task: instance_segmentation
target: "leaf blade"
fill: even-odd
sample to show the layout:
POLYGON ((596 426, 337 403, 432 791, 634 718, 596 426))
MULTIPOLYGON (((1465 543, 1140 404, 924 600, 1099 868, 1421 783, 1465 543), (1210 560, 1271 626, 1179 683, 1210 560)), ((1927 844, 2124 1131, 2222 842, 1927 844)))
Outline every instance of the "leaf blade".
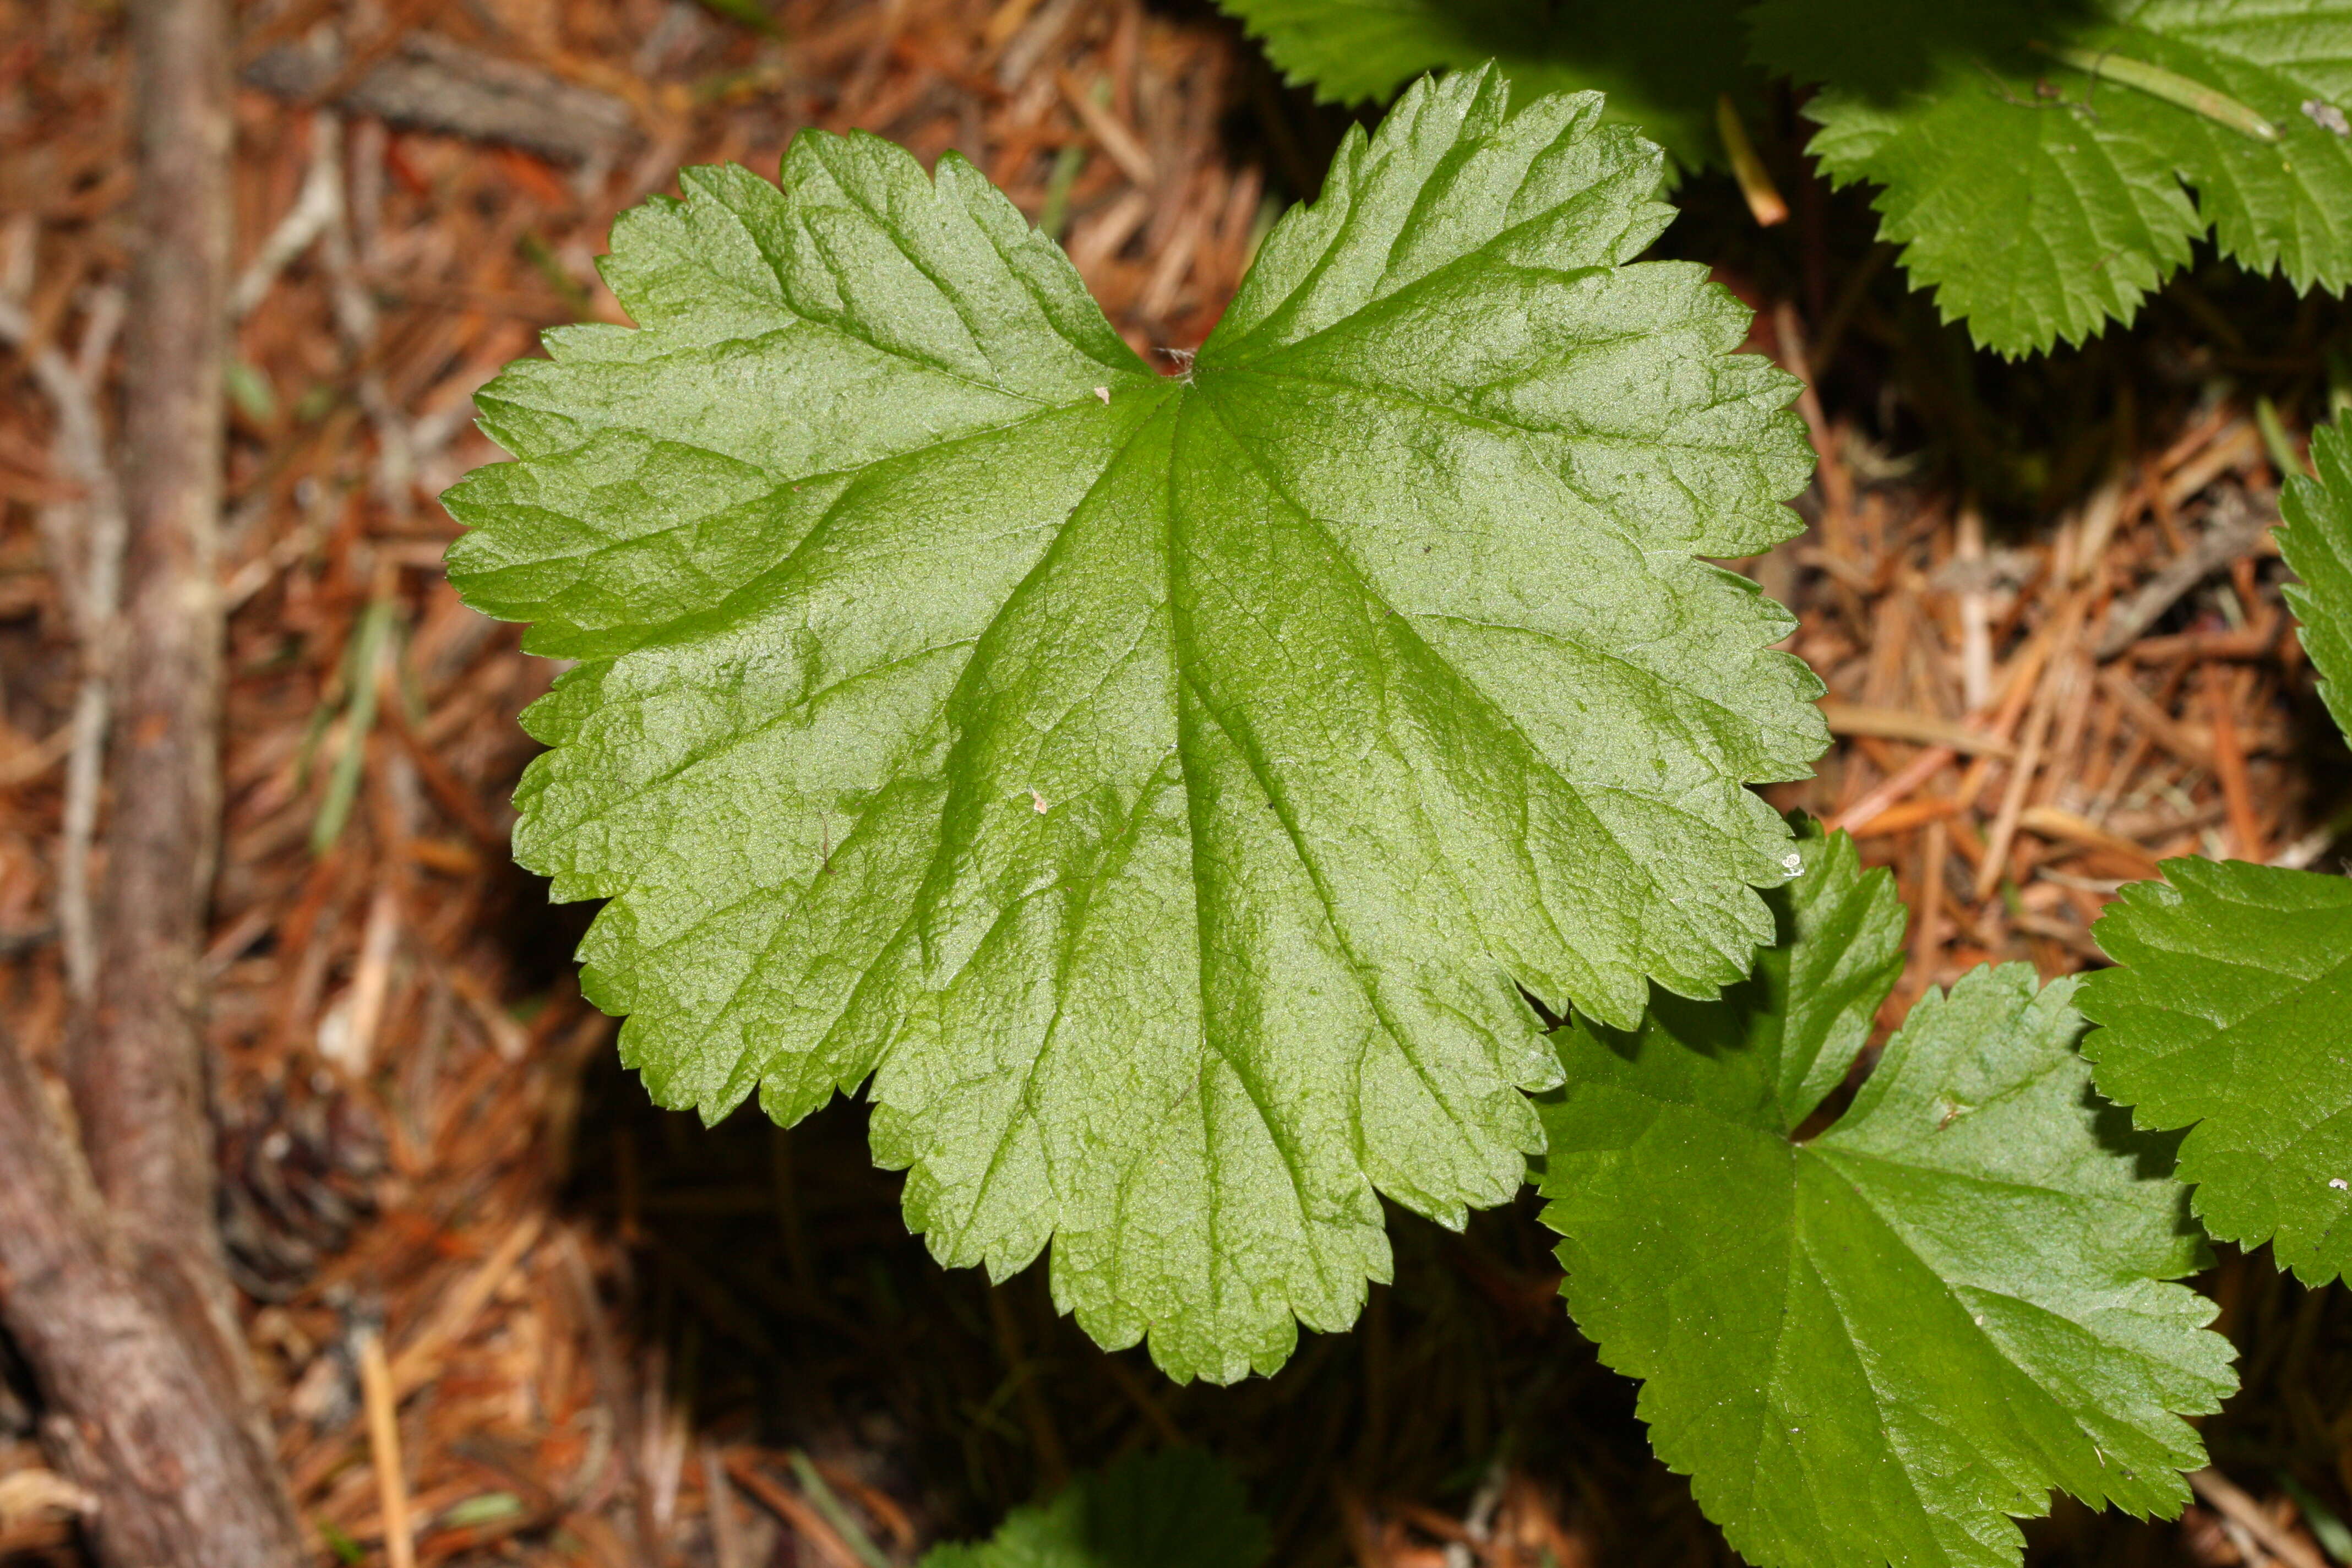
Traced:
POLYGON ((550 750, 525 773, 517 851, 566 899, 607 899, 582 949, 586 994, 627 1018, 621 1050, 659 1101, 718 1119, 750 1095, 787 1123, 870 1079, 876 1158, 908 1172, 906 1213, 941 1260, 1005 1276, 1050 1247, 1055 1300, 1107 1345, 1149 1341, 1171 1373, 1227 1380, 1281 1363, 1297 1327, 1342 1328, 1389 1266, 1380 1194, 1445 1221, 1508 1198, 1542 1136, 1525 1095, 1559 1073, 1518 988, 1631 1018, 1651 977, 1701 994, 1738 978, 1772 921, 1755 889, 1786 878, 1787 830, 1742 786, 1800 773, 1825 742, 1809 672, 1774 653, 1787 616, 1693 553, 1785 536, 1807 451, 1780 373, 1733 358, 1746 316, 1689 268, 1624 265, 1656 228, 1655 153, 1571 98, 1512 108, 1491 71, 1415 88, 1378 137, 1352 140, 1324 197, 1268 239, 1264 273, 1181 382, 1149 375, 1109 331, 1060 256, 959 163, 928 183, 907 155, 870 140, 796 143, 781 190, 722 172, 621 228, 611 269, 643 329, 559 339, 553 362, 509 371, 487 401, 520 459, 461 484, 452 578, 486 612, 534 618, 533 649, 583 659, 525 720, 550 750))
POLYGON ((1769 0, 1756 10, 1758 58, 1802 79, 1832 83, 1806 110, 1822 127, 1811 146, 1834 181, 1878 184, 1883 237, 1905 245, 1904 261, 1951 320, 1966 320, 1978 342, 2011 356, 2086 340, 2111 320, 2131 321, 2142 300, 2188 258, 2190 241, 2211 230, 2224 253, 2252 270, 2282 269, 2298 288, 2340 289, 2352 275, 2352 141, 2334 132, 2326 110, 2352 99, 2352 4, 2240 5, 2210 0, 1991 7, 1964 24, 1917 25, 1920 6, 1852 7, 1838 0, 1769 0), (2208 113, 2130 85, 2134 70, 2089 74, 2078 67, 2107 58, 2154 69, 2243 108, 2240 116, 2208 113), (2245 132, 2249 114, 2277 132, 2273 142, 2245 132))
MULTIPOLYGON (((2200 1250, 2158 1146, 2119 1134, 2120 1116, 2086 1100, 2087 1070, 2070 1047, 2080 1027, 2063 981, 2038 992, 2028 967, 1971 973, 1948 995, 1923 999, 1836 1125, 1808 1145, 1788 1141, 1790 1042, 1750 1012, 1777 1005, 1761 982, 1711 1004, 1662 999, 1638 1033, 1573 1025, 1557 1036, 1570 1083, 1546 1104, 1545 1221, 1560 1233, 1569 1310, 1611 1365, 1644 1382, 1639 1408, 1657 1448, 1745 1558, 1759 1563, 2016 1563, 2021 1540, 2007 1516, 2042 1512, 2053 1486, 2141 1511, 2175 1509, 2188 1497, 2176 1471, 2203 1462, 2183 1414, 2212 1409, 2230 1386, 2227 1342, 2203 1331, 2210 1306, 2168 1281, 2197 1268, 2200 1250)), ((1848 908, 1885 873, 1866 878, 1843 856, 1809 845, 1807 873, 1783 894, 1800 913, 1848 908)), ((1811 937, 1784 933, 1782 954, 1815 941, 1863 954, 1885 940, 1862 922, 1815 916, 1811 937)), ((1787 962, 1801 973, 1823 964, 1801 950, 1787 962)))
POLYGON ((2340 878, 2238 863, 2174 860, 2164 863, 2165 883, 2129 883, 2095 927, 2095 936, 2117 965, 2085 983, 2084 1010, 2101 1027, 2084 1043, 2104 1092, 2128 1106, 2144 1127, 2189 1130, 2181 1146, 2181 1175, 2196 1184, 2195 1209, 2215 1237, 2253 1247, 2268 1239, 2280 1264, 2315 1284, 2352 1267, 2352 1141, 2342 1125, 2352 1104, 2352 884, 2340 878))

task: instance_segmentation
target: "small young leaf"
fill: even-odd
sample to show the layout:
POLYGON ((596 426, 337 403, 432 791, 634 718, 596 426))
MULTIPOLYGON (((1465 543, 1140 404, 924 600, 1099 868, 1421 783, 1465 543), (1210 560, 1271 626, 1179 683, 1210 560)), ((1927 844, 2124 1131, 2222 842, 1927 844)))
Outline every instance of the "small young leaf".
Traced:
POLYGON ((1558 0, 1220 0, 1261 41, 1269 58, 1290 80, 1310 86, 1326 101, 1353 102, 1381 98, 1412 77, 1433 70, 1474 68, 1491 58, 1522 92, 1598 89, 1607 95, 1607 118, 1637 126, 1686 167, 1716 163, 1723 157, 1713 119, 1720 93, 1747 94, 1761 83, 1761 75, 1747 63, 1740 0, 1661 0, 1642 7, 1595 0, 1563 5, 1558 0))
MULTIPOLYGON (((2175 1510, 2189 1495, 2177 1472, 2203 1463, 2198 1437, 2179 1415, 2211 1411, 2233 1386, 2228 1342, 2202 1330, 2211 1306, 2168 1280, 2194 1270, 2203 1256, 2162 1142, 2130 1134, 2122 1116, 2090 1097, 2066 981, 2042 990, 2023 964, 1979 971, 1919 1003, 1835 1126, 1805 1144, 1790 1140, 1812 1101, 1787 1091, 1807 1047, 1761 1016, 1778 999, 1764 983, 1706 1003, 1661 996, 1638 1032, 1576 1021, 1555 1037, 1569 1081, 1546 1106, 1545 1220, 1560 1233, 1569 1310, 1610 1365, 1644 1381, 1639 1407, 1655 1447, 1742 1555, 1759 1566, 2016 1563, 2022 1539, 2009 1517, 2042 1513, 2051 1487, 2139 1512, 2175 1510)), ((1884 871, 1862 878, 1846 854, 1814 855, 1789 898, 1790 967, 1889 975, 1876 910, 1893 897, 1884 871)), ((1876 979, 1850 992, 1849 1010, 1885 994, 1876 979)))
POLYGON ((1662 227, 1657 153, 1578 96, 1510 108, 1491 69, 1415 87, 1374 136, 1344 143, 1321 201, 1286 216, 1184 379, 1155 376, 1114 333, 1060 252, 958 157, 929 180, 907 153, 874 139, 803 135, 773 186, 740 169, 704 170, 618 224, 605 274, 641 329, 570 328, 479 395, 486 427, 518 457, 456 487, 452 580, 486 614, 536 622, 526 647, 582 660, 526 718, 547 745, 519 789, 518 854, 565 899, 609 899, 583 948, 586 994, 628 1019, 621 1048, 659 1101, 719 1118, 751 1093, 787 1123, 872 1076, 873 1142, 938 1258, 1009 1275, 1052 1244, 1055 1298, 1108 1346, 1144 1338, 1171 1373, 1228 1380, 1282 1362, 1301 1321, 1341 1329, 1390 1264, 1378 1194, 1447 1222, 1512 1195, 1541 1136, 1525 1094, 1559 1076, 1520 990, 1630 1026, 1652 980, 1701 996, 1740 978, 1773 924, 1757 889, 1789 874, 1789 833, 1744 784, 1800 776, 1826 743, 1809 671, 1767 648, 1791 623, 1744 581, 1693 559, 1752 553, 1795 531, 1782 505, 1811 467, 1785 375, 1737 349, 1748 316, 1696 266, 1630 263, 1662 227))
POLYGON ((2339 129, 2352 102, 2352 0, 2253 5, 2232 0, 2141 0, 1957 7, 1918 0, 1859 6, 1851 0, 1765 0, 1754 16, 1759 59, 1801 80, 1827 82, 1805 110, 1822 127, 1811 148, 1833 180, 1878 183, 1883 237, 1904 245, 1903 261, 1921 284, 1934 287, 1947 320, 1965 318, 1976 341, 2011 356, 2089 337, 2112 318, 2127 321, 2210 227, 2223 252, 2256 272, 2279 268, 2300 289, 2343 289, 2352 275, 2352 139, 2339 129), (1966 16, 1971 38, 1930 16, 1966 16))
POLYGON ((1097 1474, 1082 1475, 1046 1506, 1014 1510, 989 1542, 938 1546, 923 1557, 920 1568, 1258 1568, 1269 1548, 1265 1525, 1249 1508, 1243 1489, 1224 1467, 1198 1450, 1177 1449, 1120 1459, 1097 1474))

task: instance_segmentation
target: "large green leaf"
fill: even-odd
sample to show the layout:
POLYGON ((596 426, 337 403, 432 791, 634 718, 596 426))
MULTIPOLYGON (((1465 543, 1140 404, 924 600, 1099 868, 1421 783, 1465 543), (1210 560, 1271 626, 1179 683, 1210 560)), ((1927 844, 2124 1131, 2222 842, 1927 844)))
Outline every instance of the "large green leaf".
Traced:
POLYGON ((1714 119, 1718 94, 1751 92, 1762 78, 1747 61, 1740 0, 1662 0, 1642 7, 1593 0, 1219 0, 1261 40, 1268 57, 1291 80, 1310 86, 1326 101, 1351 102, 1383 98, 1413 76, 1438 69, 1473 68, 1492 58, 1521 92, 1593 89, 1606 93, 1608 118, 1637 126, 1686 166, 1714 163, 1721 156, 1714 119))
MULTIPOLYGON (((2279 1262, 2313 1283, 2352 1270, 2352 879, 2311 872, 2186 859, 2165 863, 2165 882, 2127 885, 2094 930, 2116 967, 2088 978, 2083 1009, 2102 1026, 2085 1042, 2103 1092, 2131 1108, 2142 1126, 2191 1130, 2181 1145, 2180 1173, 2196 1184, 2196 1209, 2213 1235, 2251 1247, 2269 1241, 2279 1262)), ((2281 552, 2303 581, 2287 591, 2303 621, 2302 635, 2336 720, 2352 730, 2352 442, 2336 425, 2315 430, 2312 446, 2318 479, 2296 477, 2284 497, 2281 552)))
POLYGON ((526 647, 583 660, 526 719, 548 746, 519 791, 518 854, 565 899, 609 899, 583 948, 587 994, 628 1018, 621 1047, 659 1101, 719 1118, 752 1091, 787 1123, 871 1076, 873 1143, 938 1258, 1008 1275, 1052 1244, 1055 1299, 1106 1345, 1144 1337, 1171 1373, 1228 1379, 1280 1363, 1303 1321, 1339 1329, 1390 1266, 1378 1194, 1449 1223, 1512 1195, 1542 1138, 1526 1095, 1559 1073, 1520 991, 1631 1025, 1653 980, 1696 995, 1738 979, 1773 925, 1758 892, 1794 868, 1787 830, 1743 784, 1801 775, 1826 742, 1807 670, 1766 648, 1790 623, 1742 580, 1693 558, 1748 554, 1788 535, 1808 461, 1784 375, 1737 348, 1748 314, 1695 266, 1627 263, 1659 232, 1658 154, 1580 96, 1508 108, 1492 71, 1414 88, 1373 138, 1350 137, 1319 203, 1286 216, 1188 375, 1156 376, 1119 342, 1057 249, 958 158, 935 179, 878 140, 803 135, 773 186, 740 169, 706 170, 617 225, 606 275, 642 328, 568 328, 481 395, 486 426, 517 457, 456 487, 452 580, 486 613, 536 622, 526 647))
MULTIPOLYGON (((1712 1003, 1661 996, 1638 1031, 1575 1021, 1556 1037, 1568 1081, 1546 1106, 1545 1220, 1561 1234, 1569 1310, 1610 1365, 1644 1381, 1639 1408, 1661 1458, 1690 1478, 1698 1501, 1743 1556, 1759 1565, 2014 1564, 2022 1541, 2011 1518, 2044 1512, 2051 1487, 2139 1512, 2175 1510, 2188 1497, 2178 1471, 2203 1463, 2198 1437, 2179 1414, 2210 1412, 2233 1385, 2228 1342, 2202 1329, 2213 1309, 2171 1279, 2197 1268, 2203 1252, 2162 1142, 2131 1134, 2123 1117, 2091 1096, 2066 981, 2042 990, 2023 964, 1979 971, 1918 1004, 1835 1125, 1807 1142, 1792 1142, 1827 1083, 1811 1032, 1775 1022, 1788 1000, 1769 973, 1712 1003)), ((1832 840, 1786 896, 1783 941, 1792 970, 1872 977, 1844 989, 1843 1016, 1864 1021, 1899 969, 1900 922, 1884 871, 1863 879, 1843 840, 1832 840)))
POLYGON ((2210 227, 2223 252, 2253 270, 2281 269, 2298 288, 2343 289, 2352 279, 2352 137, 2340 128, 2352 106, 2352 0, 2115 0, 2093 8, 2048 1, 1987 7, 1991 22, 1974 42, 1918 25, 1921 12, 1968 13, 1918 0, 1862 7, 1847 0, 1765 0, 1755 18, 1759 58, 1802 79, 1829 83, 1806 107, 1821 126, 1811 149, 1834 180, 1877 183, 1884 237, 1904 245, 1903 260, 1919 284, 1933 287, 1946 319, 1965 318, 1977 341, 2011 355, 2088 338, 2112 318, 2127 321, 2210 227), (2249 134, 2249 110, 2271 134, 2249 134), (1921 36, 1958 47, 1923 48, 1921 36))
POLYGON ((1098 1473, 1082 1474, 1048 1504, 1013 1510, 989 1542, 936 1547, 923 1557, 920 1568, 1256 1568, 1270 1550, 1265 1522, 1250 1510, 1244 1489, 1224 1467, 1196 1449, 1179 1449, 1123 1458, 1098 1473))

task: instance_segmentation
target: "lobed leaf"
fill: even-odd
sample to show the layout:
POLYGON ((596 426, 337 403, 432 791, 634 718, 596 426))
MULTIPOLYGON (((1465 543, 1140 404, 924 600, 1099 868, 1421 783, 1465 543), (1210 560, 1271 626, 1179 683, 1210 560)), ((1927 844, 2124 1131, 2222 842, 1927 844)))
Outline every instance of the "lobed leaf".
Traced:
POLYGON ((929 179, 905 152, 871 138, 803 135, 773 185, 740 169, 702 170, 617 224, 605 273, 640 326, 569 328, 481 394, 486 427, 517 458, 453 489, 452 581, 485 613, 534 622, 526 647, 581 661, 525 719, 548 747, 519 789, 518 855, 563 898, 608 900, 582 949, 586 994, 627 1019, 621 1051, 661 1103, 721 1118, 750 1094, 787 1124, 869 1079, 876 1158, 907 1172, 906 1214, 941 1260, 1010 1275, 1051 1244, 1055 1300, 1105 1345, 1149 1342, 1171 1374, 1229 1380, 1284 1360, 1297 1327, 1344 1328, 1390 1264, 1379 1194, 1448 1223, 1513 1194, 1543 1136, 1525 1094, 1559 1079, 1523 991, 1630 1026, 1652 982, 1700 996, 1740 977, 1773 924, 1759 894, 1794 868, 1786 828, 1743 786, 1801 775, 1826 743, 1810 672, 1768 647, 1791 623, 1744 581, 1693 558, 1751 554, 1789 535, 1809 459, 1783 374, 1737 349, 1748 313, 1694 266, 1630 263, 1662 227, 1658 153, 1578 96, 1511 106, 1492 69, 1414 87, 1374 136, 1350 135, 1320 200, 1285 217, 1188 376, 1155 376, 1115 335, 1059 251, 958 157, 929 179))
MULTIPOLYGON (((2178 1472, 2204 1463, 2199 1439, 2180 1415, 2211 1411, 2233 1386, 2228 1342, 2203 1330, 2212 1307, 2170 1280, 2200 1267, 2204 1254, 2163 1141, 2137 1135, 2091 1094, 2067 980, 2039 990, 2030 965, 1981 969, 1917 1004, 1835 1125, 1809 1142, 1791 1139, 1817 1106, 1813 1055, 1813 1033, 1779 1025, 1784 995, 1766 978, 1706 1003, 1661 995, 1638 1030, 1577 1020, 1555 1037, 1568 1081, 1546 1104, 1545 1221, 1561 1233, 1569 1310, 1610 1365, 1644 1381, 1639 1408, 1661 1458, 1690 1478, 1698 1501, 1744 1558, 1765 1568, 1789 1564, 2015 1564, 2022 1542, 2011 1518, 2045 1512, 2050 1488, 2139 1512, 2176 1510, 2189 1496, 2178 1472)), ((1781 950, 1793 971, 1848 973, 1843 1016, 1865 1021, 1899 970, 1900 917, 1886 872, 1862 875, 1844 839, 1808 845, 1806 873, 1784 893, 1781 950)))
POLYGON ((2128 883, 2095 927, 2095 939, 2119 966, 2089 977, 2083 1009, 2102 1026, 2085 1042, 2102 1092, 2128 1106, 2142 1127, 2190 1130, 2180 1146, 2180 1175, 2195 1184, 2195 1209, 2211 1235, 2252 1247, 2270 1241, 2277 1261, 2308 1283, 2321 1283, 2352 1268, 2352 879, 2246 864, 2177 859, 2164 863, 2165 882, 2128 883))
POLYGON ((2254 271, 2280 270, 2299 289, 2343 289, 2352 274, 2352 0, 2075 0, 1967 8, 1976 38, 1954 40, 1949 22, 1920 26, 1923 14, 1958 12, 1911 2, 1863 8, 1846 0, 1766 0, 1756 14, 1758 58, 1802 80, 1828 83, 1805 107, 1821 127, 1811 149, 1834 181, 1879 184, 1883 237, 1903 245, 1903 260, 1919 284, 1933 288, 1946 320, 1965 319, 1978 342, 2011 356, 2089 338, 2111 318, 2126 321, 2210 229, 2223 252, 2254 271), (2268 128, 2268 140, 2247 132, 2251 116, 2268 128))

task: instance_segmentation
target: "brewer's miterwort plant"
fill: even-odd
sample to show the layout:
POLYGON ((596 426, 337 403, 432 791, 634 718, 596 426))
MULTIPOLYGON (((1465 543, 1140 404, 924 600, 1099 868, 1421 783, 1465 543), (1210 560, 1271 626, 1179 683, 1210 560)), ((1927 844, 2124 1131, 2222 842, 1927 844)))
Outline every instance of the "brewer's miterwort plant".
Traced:
POLYGON ((1107 1345, 1145 1337, 1170 1373, 1226 1380, 1281 1363, 1300 1321, 1341 1329, 1389 1266, 1379 1194, 1446 1222, 1511 1197, 1544 1139, 1530 1099, 1563 1073, 1520 992, 1632 1027, 1654 981, 1698 995, 1740 978, 1774 925, 1760 894, 1799 866, 1790 830, 1743 785, 1800 776, 1827 742, 1810 673, 1768 647, 1791 623, 1747 582, 1693 559, 1754 552, 1791 533, 1809 454, 1780 371, 1735 353, 1748 313, 1694 266, 1631 263, 1664 226, 1656 152, 1570 96, 1510 111, 1491 71, 1422 88, 1340 153, 1320 203, 1288 215, 1185 376, 1154 374, 1114 333, 1057 248, 960 158, 929 179, 906 152, 870 137, 802 136, 773 185, 740 169, 702 170, 617 224, 605 274, 642 328, 572 327, 480 395, 486 427, 518 458, 457 486, 453 578, 478 608, 533 623, 527 647, 580 660, 525 721, 550 748, 521 784, 518 853, 566 899, 607 899, 583 950, 588 994, 628 1018, 621 1048, 660 1102, 722 1117, 751 1094, 786 1122, 869 1079, 877 1157, 908 1172, 906 1210, 942 1261, 1013 1273, 1050 1245, 1055 1298, 1107 1345))
MULTIPOLYGON (((1055 1300, 1107 1347, 1144 1342, 1171 1376, 1228 1381, 1281 1365, 1300 1324, 1341 1330, 1390 1266, 1381 1197, 1453 1226, 1538 1174, 1578 1322, 1643 1389, 1654 1441, 1740 1551, 1759 1563, 2008 1563, 2053 1488, 2144 1512, 2176 1510, 2202 1450, 2184 1415, 2212 1410, 2234 1382, 2209 1304, 2175 1283, 2204 1257, 2170 1151, 2092 1093, 2071 983, 1987 969, 1919 1005, 1828 1131, 1806 1137, 1900 972, 1902 910, 1846 840, 1781 822, 1746 786, 1802 775, 1827 739, 1781 610, 1702 558, 1753 554, 1790 535, 1809 461, 1786 376, 1737 349, 1747 312, 1693 266, 1633 261, 1664 225, 1660 153, 1581 93, 1522 105, 1492 68, 1410 89, 1375 135, 1351 134, 1318 201, 1287 214, 1186 374, 1155 375, 1116 336, 1058 249, 952 153, 935 175, 875 138, 803 134, 774 183, 709 168, 617 224, 604 273, 639 326, 563 328, 481 394, 485 426, 515 456, 453 489, 452 579, 486 613, 532 623, 526 647, 578 661, 525 721, 547 747, 519 791, 518 855, 566 898, 606 900, 583 948, 583 981, 657 1100, 718 1120, 752 1095, 783 1123, 866 1085, 877 1159, 906 1172, 906 1215, 941 1261, 1007 1275, 1048 1252, 1055 1300)), ((2305 499, 2294 556, 2325 599, 2352 505, 2305 499)), ((2131 1094, 2121 984, 2099 990, 2110 1091, 2131 1094)), ((2342 600, 2313 647, 2342 682, 2342 600)))

